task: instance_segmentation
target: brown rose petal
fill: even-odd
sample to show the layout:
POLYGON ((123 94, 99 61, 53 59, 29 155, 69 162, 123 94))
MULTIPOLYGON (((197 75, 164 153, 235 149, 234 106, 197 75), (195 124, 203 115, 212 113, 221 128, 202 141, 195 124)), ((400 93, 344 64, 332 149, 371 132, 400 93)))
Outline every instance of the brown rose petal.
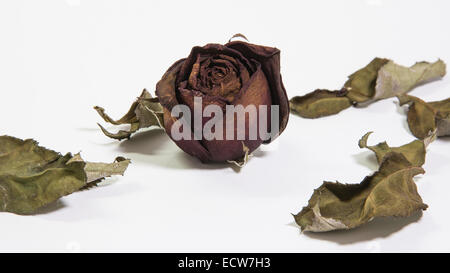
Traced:
MULTIPOLYGON (((185 59, 182 59, 173 64, 157 84, 156 89, 156 93, 160 101, 163 106, 164 116, 164 126, 167 134, 173 139, 171 133, 171 129, 173 125, 177 120, 176 118, 172 117, 171 113, 171 109, 176 105, 178 105, 178 102, 176 98, 175 91, 176 77, 180 71, 182 65, 185 59)), ((174 141, 183 151, 197 158, 203 162, 207 162, 211 161, 211 156, 209 152, 205 149, 199 141, 191 140, 185 140, 183 139, 181 140, 174 141)), ((194 139, 193 133, 191 133, 191 139, 194 139)))
POLYGON ((239 72, 241 80, 241 84, 244 85, 250 78, 250 74, 246 67, 238 60, 222 54, 219 54, 220 58, 223 59, 228 60, 234 64, 237 69, 238 73, 239 72))
MULTIPOLYGON (((261 68, 259 68, 252 76, 248 83, 243 88, 242 96, 235 101, 234 105, 241 105, 245 107, 249 105, 255 105, 257 111, 256 120, 250 120, 251 115, 246 115, 245 121, 246 129, 244 141, 237 139, 237 116, 232 117, 234 120, 234 140, 225 140, 226 134, 226 124, 231 122, 224 114, 223 133, 223 140, 203 140, 201 141, 203 145, 210 153, 214 161, 224 161, 241 157, 243 154, 243 144, 248 147, 251 154, 263 142, 259 133, 258 119, 260 114, 259 109, 259 105, 271 105, 272 103, 268 82, 261 68), (258 132, 256 140, 249 140, 249 124, 256 124, 257 132, 258 132)), ((270 109, 268 109, 267 117, 268 123, 270 123, 270 109)), ((266 124, 268 128, 270 128, 270 124, 266 124)))
POLYGON ((177 87, 176 84, 176 80, 182 66, 187 59, 181 59, 177 61, 166 71, 161 80, 157 83, 155 92, 163 108, 167 108, 170 112, 174 106, 178 105, 178 102, 176 92, 177 87))
POLYGON ((176 81, 177 85, 183 81, 187 80, 189 75, 191 74, 192 68, 194 64, 197 60, 197 56, 202 55, 210 55, 221 54, 226 55, 239 60, 250 73, 251 75, 255 70, 255 65, 253 64, 238 51, 219 44, 208 44, 203 47, 195 47, 192 49, 190 54, 182 66, 179 74, 176 81))
MULTIPOLYGON (((280 51, 276 48, 269 47, 251 44, 240 41, 233 41, 225 44, 226 47, 238 50, 249 59, 254 59, 261 64, 262 69, 268 80, 270 89, 272 93, 272 104, 279 105, 280 113, 280 119, 279 134, 281 134, 287 125, 289 117, 289 101, 282 80, 280 72, 280 51)), ((275 137, 265 142, 268 143, 277 137, 275 137)))
POLYGON ((208 95, 219 96, 223 98, 230 103, 231 103, 239 92, 241 87, 240 79, 237 74, 237 70, 232 63, 227 60, 215 59, 210 60, 212 61, 205 63, 201 64, 200 73, 200 77, 201 81, 197 88, 204 93, 208 95))
MULTIPOLYGON (((250 78, 250 73, 238 58, 234 58, 223 54, 214 54, 210 56, 206 56, 205 54, 198 53, 196 60, 192 67, 187 83, 188 89, 198 90, 205 94, 213 96, 219 96, 229 103, 231 103, 241 95, 241 88, 250 78)), ((182 82, 180 82, 178 87, 181 87, 182 82)), ((183 88, 187 88, 184 85, 183 88)))

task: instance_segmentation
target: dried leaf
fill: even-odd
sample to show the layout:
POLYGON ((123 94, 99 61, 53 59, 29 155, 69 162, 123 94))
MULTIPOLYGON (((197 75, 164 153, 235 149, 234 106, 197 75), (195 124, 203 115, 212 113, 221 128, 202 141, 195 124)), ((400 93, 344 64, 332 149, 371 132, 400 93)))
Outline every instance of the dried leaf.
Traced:
POLYGON ((240 38, 245 39, 248 43, 249 41, 246 36, 240 33, 236 33, 238 34, 234 34, 228 41, 229 43, 235 38, 240 38))
POLYGON ((394 152, 402 154, 413 166, 421 167, 425 163, 426 149, 426 143, 422 140, 415 140, 407 144, 403 145, 399 147, 390 147, 386 142, 382 142, 374 146, 368 146, 367 143, 368 138, 372 132, 367 132, 359 141, 359 148, 366 148, 374 152, 376 156, 378 163, 381 164, 387 154, 394 152))
POLYGON ((374 58, 368 65, 361 69, 350 75, 349 78, 340 91, 316 90, 306 95, 294 97, 290 101, 291 111, 305 118, 316 118, 336 114, 352 105, 359 106, 365 106, 377 100, 383 99, 405 94, 415 87, 424 83, 442 78, 446 73, 446 65, 441 59, 433 63, 423 62, 419 62, 410 67, 406 67, 399 65, 388 59, 380 58, 374 58))
POLYGON ((293 97, 290 101, 290 107, 291 111, 305 118, 317 118, 325 116, 332 115, 336 114, 343 110, 352 106, 351 102, 346 96, 347 91, 344 89, 337 91, 331 91, 322 89, 318 89, 314 91, 303 96, 297 96, 293 97))
POLYGON ((131 106, 128 112, 123 117, 118 120, 113 119, 107 115, 102 107, 96 106, 94 108, 105 121, 115 125, 130 124, 130 130, 120 130, 116 133, 112 133, 108 131, 102 126, 98 124, 105 135, 111 138, 121 140, 126 138, 130 138, 131 135, 140 129, 152 126, 156 126, 160 128, 164 128, 163 110, 157 98, 152 98, 151 94, 146 90, 144 89, 141 94, 131 106))
POLYGON ((425 139, 430 137, 430 135, 436 134, 438 137, 450 135, 450 98, 441 101, 429 102, 428 103, 416 97, 408 95, 398 96, 400 105, 408 104, 409 108, 407 116, 408 125, 413 135, 420 139, 425 139))
POLYGON ((387 59, 376 58, 365 67, 350 75, 348 80, 344 85, 348 92, 347 97, 359 105, 366 105, 377 100, 383 99, 405 94, 417 86, 428 82, 442 78, 446 73, 446 65, 441 59, 433 63, 425 62, 418 62, 411 67, 407 67, 396 64, 392 61, 387 59))
POLYGON ((59 199, 61 197, 77 191, 110 175, 123 174, 130 161, 119 158, 120 162, 109 164, 99 165, 100 163, 91 163, 83 161, 79 155, 73 156, 69 153, 63 156, 59 153, 45 148, 38 145, 36 141, 30 139, 24 140, 8 136, 0 136, 0 211, 5 211, 20 214, 30 214, 35 212, 39 208, 59 199))
POLYGON ((395 216, 406 217, 417 211, 426 209, 428 207, 423 202, 417 191, 417 187, 413 180, 414 176, 425 172, 421 167, 414 166, 400 153, 392 152, 385 155, 378 171, 372 175, 367 177, 359 184, 345 184, 329 182, 324 182, 322 186, 315 190, 313 195, 309 201, 308 206, 303 208, 301 212, 294 216, 296 223, 301 226, 302 231, 322 232, 340 229, 349 229, 357 227, 371 220, 376 217, 391 216, 395 216))
POLYGON ((437 129, 437 136, 441 137, 442 136, 450 136, 450 114, 445 115, 447 116, 443 116, 437 115, 436 123, 437 129))
POLYGON ((235 160, 229 160, 226 162, 233 164, 234 164, 240 168, 242 168, 248 161, 251 156, 251 154, 249 154, 249 149, 242 141, 243 150, 245 154, 244 155, 242 158, 235 160))
POLYGON ((435 118, 437 131, 436 133, 438 137, 443 136, 450 136, 450 98, 447 98, 447 99, 440 101, 429 102, 428 104, 434 109, 435 109, 437 113, 435 118))
POLYGON ((130 163, 130 160, 123 157, 117 157, 113 163, 88 162, 84 161, 79 153, 77 153, 69 160, 67 164, 74 162, 85 162, 84 170, 87 178, 86 183, 90 184, 94 183, 96 184, 102 180, 107 177, 111 177, 113 175, 123 175, 125 171, 130 163))
POLYGON ((369 100, 375 96, 375 88, 376 82, 378 75, 378 71, 390 60, 382 58, 374 58, 368 65, 361 69, 360 69, 349 76, 347 82, 343 85, 348 91, 347 97, 354 102, 359 103, 365 102, 369 100))

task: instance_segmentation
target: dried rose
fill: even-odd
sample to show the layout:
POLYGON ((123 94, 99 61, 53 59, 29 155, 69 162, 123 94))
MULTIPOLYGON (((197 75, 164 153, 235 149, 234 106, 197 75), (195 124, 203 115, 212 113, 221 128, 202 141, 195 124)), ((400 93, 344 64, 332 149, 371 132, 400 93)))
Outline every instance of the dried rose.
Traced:
MULTIPOLYGON (((239 41, 234 41, 224 45, 218 44, 209 44, 203 47, 194 47, 189 56, 174 63, 163 76, 156 86, 156 94, 163 108, 164 118, 164 126, 167 133, 181 149, 204 162, 221 162, 241 159, 256 149, 263 143, 270 143, 276 136, 272 135, 269 139, 264 139, 258 130, 257 137, 249 137, 249 128, 262 125, 257 123, 263 114, 269 122, 271 113, 270 106, 279 105, 279 125, 278 136, 284 129, 288 121, 289 113, 289 103, 280 73, 280 51, 275 48, 257 45, 239 41), (201 108, 214 104, 223 111, 222 128, 214 128, 217 130, 222 129, 223 138, 206 139, 205 137, 195 138, 196 130, 195 122, 192 116, 183 121, 189 123, 191 139, 174 137, 172 128, 180 118, 173 117, 171 112, 175 106, 186 105, 194 113, 197 99, 201 97, 201 108), (252 118, 248 114, 245 118, 245 137, 229 139, 225 135, 227 124, 233 123, 233 132, 235 136, 241 133, 236 126, 238 117, 234 115, 225 115, 226 109, 230 105, 255 106, 258 118, 252 118), (269 110, 262 112, 259 106, 267 106, 269 110)), ((203 117, 200 121, 200 130, 205 127, 213 117, 203 117)), ((271 124, 267 121, 266 128, 269 133, 271 124)))

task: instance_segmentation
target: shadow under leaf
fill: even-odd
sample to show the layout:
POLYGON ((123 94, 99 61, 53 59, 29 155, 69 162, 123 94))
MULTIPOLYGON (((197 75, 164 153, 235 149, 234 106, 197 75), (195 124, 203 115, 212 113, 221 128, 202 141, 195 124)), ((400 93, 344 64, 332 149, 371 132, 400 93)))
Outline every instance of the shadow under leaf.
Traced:
POLYGON ((381 217, 377 218, 372 221, 354 229, 346 230, 339 230, 321 233, 305 232, 303 234, 311 238, 321 240, 334 242, 341 245, 344 245, 372 240, 378 238, 384 238, 388 237, 394 233, 399 231, 408 225, 419 221, 423 215, 422 211, 419 211, 409 217, 402 218, 398 217, 381 217))
POLYGON ((352 156, 357 163, 364 166, 368 168, 372 171, 374 171, 378 170, 379 166, 378 161, 377 163, 376 157, 373 152, 369 151, 365 151, 360 153, 352 155, 352 156))

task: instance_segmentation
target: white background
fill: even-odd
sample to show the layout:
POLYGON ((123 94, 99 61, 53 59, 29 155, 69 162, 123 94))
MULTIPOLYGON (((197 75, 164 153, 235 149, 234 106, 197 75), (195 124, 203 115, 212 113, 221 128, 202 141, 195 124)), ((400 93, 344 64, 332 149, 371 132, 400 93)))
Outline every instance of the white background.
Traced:
MULTIPOLYGON (((10 1, 0 2, 0 134, 37 139, 42 145, 64 153, 81 151, 84 158, 91 161, 111 161, 118 155, 131 158, 133 163, 124 176, 108 179, 102 187, 69 195, 33 217, 0 212, 0 251, 7 251, 248 251, 302 252, 397 251, 450 251, 449 192, 450 139, 440 139, 430 145, 425 166, 427 173, 417 179, 419 192, 430 208, 422 214, 405 219, 379 219, 355 230, 315 234, 301 234, 291 215, 300 211, 316 188, 325 180, 358 183, 378 167, 370 152, 358 148, 357 141, 366 131, 376 131, 369 140, 370 145, 386 140, 394 147, 414 140, 408 129, 404 112, 393 98, 378 102, 363 109, 350 108, 337 115, 315 120, 291 116, 289 124, 277 143, 262 147, 239 174, 227 165, 204 165, 179 150, 161 130, 145 131, 122 143, 106 138, 95 124, 102 121, 93 108, 94 104, 102 106, 114 117, 120 117, 144 87, 151 91, 166 69, 177 59, 187 56, 192 46, 215 42, 224 44, 234 33, 243 33, 254 43, 281 48, 282 75, 289 97, 304 94, 318 88, 340 89, 349 74, 364 66, 375 56, 390 58, 400 64, 409 65, 422 60, 435 61, 438 57, 450 63, 449 4, 444 1, 393 1, 379 0, 355 1, 110 1, 61 0, 57 1, 10 1)), ((446 99, 450 92, 450 80, 448 76, 442 80, 416 88, 411 94, 429 100, 446 99)))

